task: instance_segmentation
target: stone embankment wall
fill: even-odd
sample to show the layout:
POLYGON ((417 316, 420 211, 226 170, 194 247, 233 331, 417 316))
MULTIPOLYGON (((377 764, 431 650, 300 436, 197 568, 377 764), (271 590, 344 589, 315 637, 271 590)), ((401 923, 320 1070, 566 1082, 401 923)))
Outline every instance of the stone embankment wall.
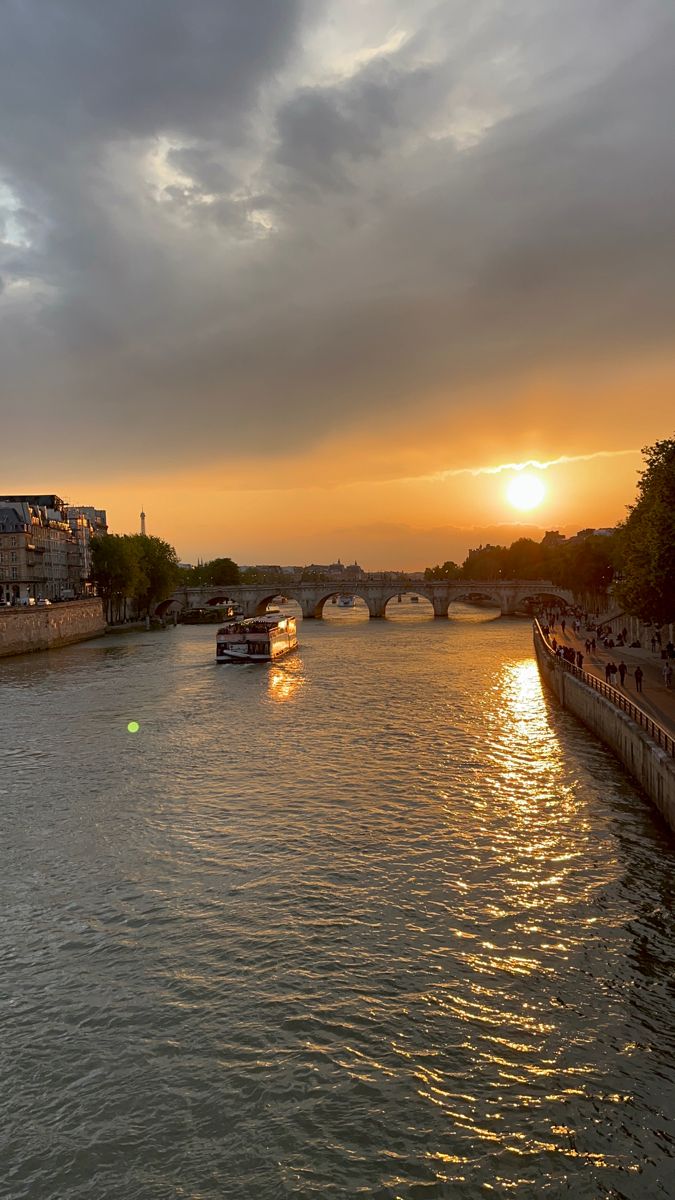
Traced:
POLYGON ((0 609, 0 657, 15 655, 54 648, 78 642, 101 635, 106 631, 101 599, 95 598, 79 601, 73 601, 47 607, 0 609))
POLYGON ((671 829, 675 832, 675 761, 668 747, 663 745, 617 704, 584 681, 582 672, 570 671, 557 661, 535 623, 534 632, 534 648, 543 682, 554 692, 561 704, 578 718, 615 753, 633 777, 654 803, 671 829))

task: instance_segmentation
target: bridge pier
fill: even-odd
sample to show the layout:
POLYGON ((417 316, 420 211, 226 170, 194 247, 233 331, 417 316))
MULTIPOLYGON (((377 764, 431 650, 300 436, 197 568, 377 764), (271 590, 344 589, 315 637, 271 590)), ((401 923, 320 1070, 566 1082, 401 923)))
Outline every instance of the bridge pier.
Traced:
POLYGON ((448 619, 448 606, 447 597, 434 596, 432 601, 434 614, 434 619, 448 619))
MULTIPOLYGON (((303 597, 300 601, 303 620, 317 619, 317 611, 315 603, 311 599, 307 599, 303 597)), ((322 619, 322 613, 318 614, 318 619, 322 619)))

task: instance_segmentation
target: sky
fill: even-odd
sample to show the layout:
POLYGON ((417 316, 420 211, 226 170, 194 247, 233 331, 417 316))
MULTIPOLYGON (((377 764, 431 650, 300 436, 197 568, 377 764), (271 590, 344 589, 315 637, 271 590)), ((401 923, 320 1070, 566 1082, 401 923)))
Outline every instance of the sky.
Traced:
POLYGON ((0 45, 0 492, 55 491, 73 503, 106 507, 113 532, 136 531, 143 506, 149 531, 171 541, 183 562, 228 554, 240 563, 358 561, 367 568, 413 569, 464 556, 471 545, 616 523, 634 499, 643 446, 673 434, 675 275, 675 4, 656 0, 205 0, 5 0, 0 45), (524 470, 542 479, 545 499, 528 513, 515 510, 505 495, 510 481, 524 470))

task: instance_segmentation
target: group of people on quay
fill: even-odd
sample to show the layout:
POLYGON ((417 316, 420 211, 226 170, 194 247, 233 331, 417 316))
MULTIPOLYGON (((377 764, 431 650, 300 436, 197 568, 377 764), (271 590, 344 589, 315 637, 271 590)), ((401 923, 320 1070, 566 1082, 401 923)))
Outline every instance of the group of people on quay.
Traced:
POLYGON ((672 703, 674 672, 671 664, 675 656, 675 645, 671 639, 664 643, 659 629, 654 629, 650 637, 651 656, 638 638, 629 642, 629 633, 625 625, 618 633, 613 630, 611 624, 600 620, 599 614, 577 609, 548 608, 541 611, 538 615, 542 630, 554 653, 563 660, 583 671, 586 659, 594 660, 585 668, 601 678, 603 669, 605 682, 624 691, 632 678, 637 693, 642 693, 645 680, 650 684, 650 698, 654 697, 654 708, 663 707, 675 724, 675 708, 672 703), (611 651, 624 648, 629 652, 618 657, 618 663, 611 651), (654 663, 655 655, 661 661, 654 663))

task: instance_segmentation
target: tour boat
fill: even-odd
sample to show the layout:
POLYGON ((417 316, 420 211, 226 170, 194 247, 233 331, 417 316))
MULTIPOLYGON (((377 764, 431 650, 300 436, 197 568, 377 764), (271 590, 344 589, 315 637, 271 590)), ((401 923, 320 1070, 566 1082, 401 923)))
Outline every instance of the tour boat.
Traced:
POLYGON ((346 594, 339 594, 337 601, 338 606, 344 608, 354 608, 356 603, 356 598, 354 595, 346 594))
POLYGON ((278 614, 268 613, 258 617, 228 623, 218 630, 216 645, 216 662, 266 662, 271 661, 295 649, 298 645, 295 618, 278 614))

